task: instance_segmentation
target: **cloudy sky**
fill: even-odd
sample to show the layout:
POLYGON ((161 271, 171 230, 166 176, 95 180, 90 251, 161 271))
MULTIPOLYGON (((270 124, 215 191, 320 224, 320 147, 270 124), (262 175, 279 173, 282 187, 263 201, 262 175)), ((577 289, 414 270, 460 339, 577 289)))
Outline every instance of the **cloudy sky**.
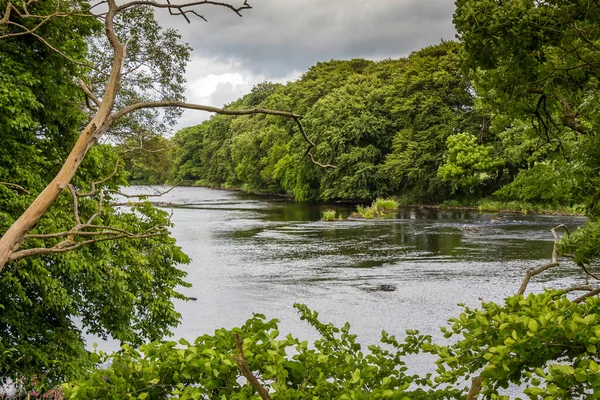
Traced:
MULTIPOLYGON (((187 98, 189 102, 220 106, 236 99, 249 91, 256 84, 265 80, 284 83, 296 79, 313 64, 334 59, 366 58, 375 60, 400 57, 425 46, 438 43, 442 39, 452 39, 456 35, 451 21, 455 2, 451 0, 248 0, 253 9, 244 11, 242 18, 224 8, 204 6, 197 9, 209 21, 193 20, 190 25, 180 18, 159 15, 159 19, 164 26, 177 28, 193 49, 192 59, 187 69, 187 98)), ((210 117, 205 113, 186 111, 176 128, 197 124, 210 117)), ((232 0, 230 4, 241 4, 244 0, 232 0)))

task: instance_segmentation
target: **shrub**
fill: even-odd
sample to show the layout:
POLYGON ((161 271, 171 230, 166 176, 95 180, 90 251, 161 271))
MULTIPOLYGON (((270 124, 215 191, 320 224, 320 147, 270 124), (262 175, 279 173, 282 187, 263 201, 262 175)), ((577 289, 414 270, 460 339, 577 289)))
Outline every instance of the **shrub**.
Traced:
POLYGON ((336 211, 334 210, 329 209, 329 210, 323 212, 321 220, 324 221, 335 221, 336 213, 336 211))
POLYGON ((375 207, 382 210, 393 210, 398 208, 398 203, 397 201, 393 199, 388 199, 378 198, 374 201, 373 206, 375 207))

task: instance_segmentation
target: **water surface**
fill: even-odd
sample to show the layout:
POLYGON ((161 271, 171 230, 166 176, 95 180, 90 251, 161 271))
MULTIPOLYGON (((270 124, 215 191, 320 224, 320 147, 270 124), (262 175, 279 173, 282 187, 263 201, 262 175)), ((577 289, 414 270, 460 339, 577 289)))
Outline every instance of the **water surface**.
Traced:
MULTIPOLYGON (((584 222, 583 218, 407 208, 381 219, 320 222, 321 211, 332 208, 346 218, 355 207, 295 203, 279 199, 252 196, 238 192, 201 188, 179 187, 159 199, 173 209, 174 235, 193 263, 183 266, 193 287, 181 289, 183 293, 199 300, 175 304, 182 315, 182 324, 174 330, 175 337, 184 337, 190 340, 221 327, 239 326, 256 311, 281 320, 281 332, 314 339, 315 333, 298 318, 292 306, 295 302, 304 303, 320 313, 323 320, 341 324, 348 320, 364 344, 378 341, 382 329, 402 337, 406 329, 418 329, 425 333, 437 335, 447 319, 460 313, 459 302, 473 307, 484 301, 498 301, 516 292, 527 269, 549 263, 553 242, 551 228, 561 223, 574 227, 584 222)), ((531 282, 530 289, 539 291, 544 287, 562 286, 583 282, 576 266, 566 263, 531 282)), ((135 187, 131 191, 154 191, 156 187, 135 187)))

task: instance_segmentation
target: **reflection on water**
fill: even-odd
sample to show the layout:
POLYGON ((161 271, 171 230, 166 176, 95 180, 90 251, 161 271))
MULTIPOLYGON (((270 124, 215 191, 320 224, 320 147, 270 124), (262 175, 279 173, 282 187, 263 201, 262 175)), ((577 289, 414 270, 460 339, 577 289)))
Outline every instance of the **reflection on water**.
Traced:
MULTIPOLYGON (((552 248, 551 228, 561 223, 574 227, 584 222, 584 218, 507 214, 490 214, 471 211, 445 211, 409 208, 380 220, 352 220, 325 222, 319 220, 322 211, 332 207, 345 218, 354 210, 353 206, 306 204, 291 203, 280 199, 267 199, 230 191, 181 187, 159 199, 173 209, 174 235, 193 262, 184 268, 193 287, 182 289, 183 293, 199 300, 194 302, 178 302, 177 307, 182 314, 182 323, 173 334, 191 339, 220 327, 239 326, 256 311, 280 319, 283 332, 311 338, 316 336, 295 314, 291 304, 301 302, 318 311, 324 320, 339 324, 349 320, 362 343, 377 342, 382 329, 402 336, 406 329, 418 329, 425 333, 436 335, 447 319, 459 312, 458 302, 476 306, 481 300, 498 300, 517 291, 526 269, 548 263, 552 248)), ((550 271, 529 285, 539 291, 542 287, 579 282, 578 268, 565 263, 564 267, 550 271)), ((137 187, 129 191, 154 189, 137 187)))

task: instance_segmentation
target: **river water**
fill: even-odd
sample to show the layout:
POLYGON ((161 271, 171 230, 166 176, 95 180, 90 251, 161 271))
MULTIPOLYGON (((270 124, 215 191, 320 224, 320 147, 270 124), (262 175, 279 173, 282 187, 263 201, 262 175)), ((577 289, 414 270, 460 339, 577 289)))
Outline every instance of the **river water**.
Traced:
MULTIPOLYGON (((480 213, 473 211, 447 211, 413 208, 403 209, 382 219, 320 222, 321 212, 331 207, 346 218, 355 206, 300 204, 279 199, 253 196, 239 192, 193 187, 179 187, 160 198, 173 212, 173 236, 193 261, 184 268, 193 287, 181 289, 182 293, 198 301, 176 302, 176 308, 182 315, 182 322, 174 331, 174 338, 184 337, 191 341, 201 334, 211 333, 218 328, 239 326, 255 312, 281 320, 280 333, 291 333, 303 339, 316 339, 316 334, 297 315, 292 306, 295 302, 304 303, 321 314, 322 321, 340 325, 349 320, 360 342, 368 345, 378 341, 382 330, 402 337, 406 329, 415 329, 439 337, 439 328, 451 317, 460 314, 459 302, 473 307, 484 301, 499 301, 516 292, 527 269, 549 263, 553 244, 551 228, 561 223, 574 227, 584 222, 584 218, 574 217, 480 213)), ((565 286, 583 282, 583 278, 576 266, 565 262, 563 267, 549 271, 532 281, 529 288, 538 291, 545 287, 565 286)), ((158 187, 134 187, 129 192, 154 192, 158 187)))

